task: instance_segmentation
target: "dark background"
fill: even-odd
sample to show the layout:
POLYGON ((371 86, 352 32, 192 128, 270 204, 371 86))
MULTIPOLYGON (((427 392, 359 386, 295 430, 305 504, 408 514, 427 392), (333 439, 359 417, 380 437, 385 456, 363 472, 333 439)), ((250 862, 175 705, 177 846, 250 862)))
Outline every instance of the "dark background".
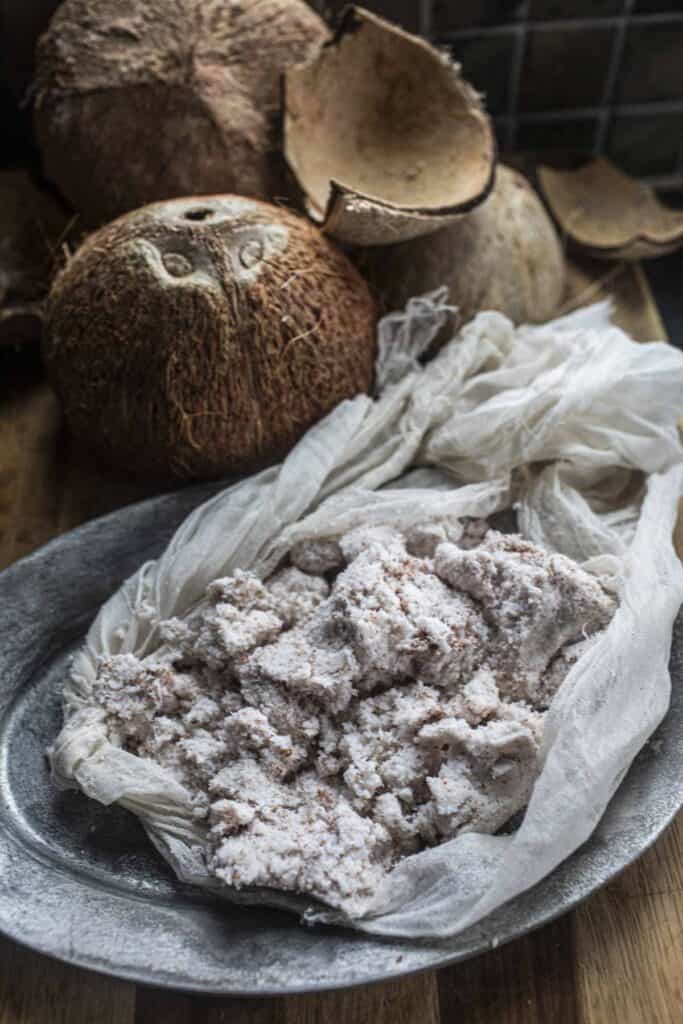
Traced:
MULTIPOLYGON (((501 151, 567 152, 586 157, 604 152, 624 170, 662 188, 683 188, 683 0, 373 0, 363 5, 446 46, 462 64, 465 75, 486 97, 487 107, 493 116, 501 151)), ((317 0, 314 7, 333 14, 343 8, 345 0, 317 0)))
MULTIPOLYGON (((487 107, 494 118, 501 153, 519 149, 541 153, 546 159, 570 153, 576 158, 606 153, 623 169, 662 189, 683 188, 683 0, 367 0, 365 6, 413 31, 424 34, 448 49, 463 65, 465 76, 485 95, 487 107)), ((0 115, 5 132, 5 154, 17 154, 28 147, 27 118, 17 114, 16 101, 23 101, 26 114, 30 100, 29 80, 33 42, 45 25, 59 0, 0 0, 0 115)), ((346 0, 310 0, 313 6, 332 20, 343 8, 346 0)))
MULTIPOLYGON (((366 0, 366 7, 445 46, 462 65, 465 76, 483 93, 492 115, 502 156, 521 149, 546 162, 573 163, 604 152, 623 169, 657 188, 667 203, 683 207, 683 0, 366 0)), ((30 72, 33 44, 60 0, 0 0, 0 120, 3 127, 2 164, 30 157, 30 72)), ((673 340, 683 343, 683 251, 648 263, 646 269, 673 340)), ((347 5, 344 0, 308 0, 331 21, 347 5)))
MULTIPOLYGON (((362 5, 443 46, 462 64, 465 77, 485 95, 487 108, 493 117, 501 156, 522 150, 547 163, 572 164, 603 153, 621 168, 656 188, 667 204, 683 208, 683 0, 368 0, 362 5)), ((645 262, 645 270, 672 342, 683 349, 683 249, 674 254, 645 262)), ((331 18, 345 6, 345 0, 314 0, 313 6, 331 18)))

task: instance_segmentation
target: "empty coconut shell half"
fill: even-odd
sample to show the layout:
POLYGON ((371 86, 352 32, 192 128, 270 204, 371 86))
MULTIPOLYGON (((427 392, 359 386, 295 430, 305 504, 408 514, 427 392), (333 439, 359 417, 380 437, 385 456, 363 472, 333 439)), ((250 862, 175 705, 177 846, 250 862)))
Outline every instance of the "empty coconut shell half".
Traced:
POLYGON ((652 189, 622 172, 607 159, 598 158, 575 170, 559 170, 544 166, 538 169, 539 183, 548 204, 563 233, 598 258, 638 260, 670 253, 683 244, 683 212, 667 208, 660 203, 652 189))
POLYGON ((327 233, 344 242, 359 245, 382 245, 406 240, 438 230, 483 201, 492 188, 495 163, 495 144, 491 123, 475 90, 462 78, 459 66, 421 39, 403 31, 360 7, 346 9, 335 36, 309 60, 285 70, 284 155, 305 195, 308 213, 327 233))

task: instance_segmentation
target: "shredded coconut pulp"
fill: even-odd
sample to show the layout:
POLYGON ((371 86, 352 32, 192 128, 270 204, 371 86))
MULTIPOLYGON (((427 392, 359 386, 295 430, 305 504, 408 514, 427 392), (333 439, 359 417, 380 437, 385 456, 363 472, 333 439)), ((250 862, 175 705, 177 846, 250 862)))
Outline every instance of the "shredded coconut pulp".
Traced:
POLYGON ((105 711, 111 741, 168 769, 191 794, 197 819, 208 828, 209 871, 231 887, 256 886, 307 894, 357 917, 363 914, 380 880, 402 857, 466 831, 495 832, 527 803, 536 775, 545 711, 572 664, 610 620, 615 603, 595 579, 566 557, 549 554, 518 536, 497 533, 483 520, 430 521, 403 533, 388 527, 359 528, 340 538, 300 544, 291 551, 289 564, 264 582, 246 571, 210 584, 204 608, 188 621, 172 620, 162 624, 163 645, 149 658, 124 655, 100 658, 94 697, 105 711))

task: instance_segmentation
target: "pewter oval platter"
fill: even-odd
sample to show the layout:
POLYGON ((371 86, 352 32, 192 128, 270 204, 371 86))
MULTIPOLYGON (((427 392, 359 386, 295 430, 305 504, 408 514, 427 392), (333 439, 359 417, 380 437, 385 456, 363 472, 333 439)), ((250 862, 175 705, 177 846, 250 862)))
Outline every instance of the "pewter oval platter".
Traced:
POLYGON ((44 753, 60 726, 60 690, 68 662, 100 605, 143 561, 160 553, 174 530, 191 509, 219 489, 217 485, 187 490, 132 506, 71 532, 0 574, 0 931, 21 943, 65 961, 136 982, 205 993, 266 995, 320 990, 379 980, 462 960, 520 936, 562 914, 626 867, 655 840, 683 804, 683 615, 676 624, 672 656, 673 702, 657 734, 638 756, 592 838, 543 882, 455 938, 441 943, 386 941, 338 929, 305 927, 284 911, 237 907, 211 898, 178 882, 146 838, 135 818, 121 809, 101 807, 77 792, 59 792, 51 785, 44 753))

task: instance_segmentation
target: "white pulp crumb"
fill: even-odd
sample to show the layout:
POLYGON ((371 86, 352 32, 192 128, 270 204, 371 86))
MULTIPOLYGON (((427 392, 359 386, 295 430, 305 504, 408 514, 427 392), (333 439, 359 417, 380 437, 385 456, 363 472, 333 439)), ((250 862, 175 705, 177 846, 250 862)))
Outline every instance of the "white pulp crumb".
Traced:
POLYGON ((143 661, 129 654, 100 659, 95 695, 106 712, 111 741, 168 769, 192 794, 196 816, 208 826, 210 871, 228 885, 265 887, 307 894, 354 915, 362 914, 382 878, 401 857, 466 831, 494 832, 527 802, 535 779, 545 711, 572 664, 612 618, 614 601, 591 576, 566 557, 550 555, 516 535, 501 535, 477 519, 431 521, 402 532, 385 526, 358 528, 340 538, 297 545, 287 566, 263 582, 243 570, 208 586, 208 607, 189 621, 163 623, 164 647, 143 661))

